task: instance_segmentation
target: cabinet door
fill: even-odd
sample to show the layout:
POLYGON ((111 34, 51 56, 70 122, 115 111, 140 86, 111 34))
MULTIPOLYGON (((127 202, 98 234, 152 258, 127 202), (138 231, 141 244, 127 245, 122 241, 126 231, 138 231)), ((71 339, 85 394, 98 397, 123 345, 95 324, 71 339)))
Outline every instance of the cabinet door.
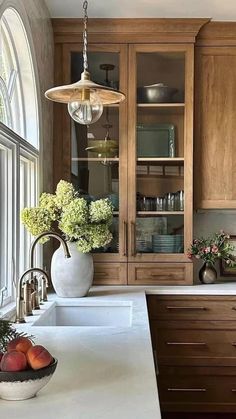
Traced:
POLYGON ((201 47, 196 49, 196 61, 195 84, 196 106, 195 126, 194 167, 195 209, 205 209, 236 208, 236 170, 235 161, 236 143, 235 139, 236 125, 235 111, 236 107, 236 80, 235 76, 236 68, 236 47, 201 47))
MULTIPOLYGON (((127 165, 126 161, 127 155, 126 127, 127 123, 127 101, 119 105, 109 105, 104 107, 102 117, 96 122, 87 126, 76 123, 69 115, 65 106, 63 130, 63 178, 71 181, 82 196, 91 201, 103 198, 108 198, 112 201, 114 208, 114 214, 112 226, 113 238, 112 242, 104 248, 96 249, 93 254, 95 263, 104 262, 116 262, 114 269, 120 271, 117 262, 127 262, 127 165)), ((126 92, 127 88, 127 47, 118 45, 90 45, 88 55, 89 70, 93 81, 126 92)), ((75 82, 80 79, 80 75, 83 70, 83 59, 82 46, 78 44, 64 44, 63 49, 63 83, 75 82)), ((128 282, 126 277, 122 278, 118 275, 112 276, 112 283, 128 282)), ((104 280, 108 281, 111 270, 106 268, 106 276, 104 280)), ((99 283, 101 275, 97 274, 99 283)))
POLYGON ((189 45, 141 45, 130 46, 129 55, 129 90, 128 129, 128 202, 129 238, 129 262, 180 262, 190 263, 186 253, 187 249, 192 238, 192 141, 193 109, 193 47, 189 45))

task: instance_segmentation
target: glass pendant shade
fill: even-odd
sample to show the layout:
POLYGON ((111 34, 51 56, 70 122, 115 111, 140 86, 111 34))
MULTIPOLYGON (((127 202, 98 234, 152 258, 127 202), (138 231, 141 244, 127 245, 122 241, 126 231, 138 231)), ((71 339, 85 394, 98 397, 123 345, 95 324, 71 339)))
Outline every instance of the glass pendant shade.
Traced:
POLYGON ((84 125, 88 125, 94 123, 101 117, 103 110, 103 105, 107 105, 120 103, 125 99, 125 95, 121 92, 115 89, 113 89, 107 86, 97 84, 90 80, 90 75, 88 71, 87 46, 87 24, 88 18, 87 11, 88 1, 86 0, 83 3, 84 15, 83 50, 84 66, 84 70, 79 81, 72 84, 55 87, 48 90, 45 93, 46 98, 53 101, 61 103, 67 103, 70 116, 77 122, 84 125))
POLYGON ((100 100, 98 95, 95 93, 91 96, 89 91, 85 91, 81 100, 70 102, 68 104, 68 111, 72 119, 81 124, 85 125, 89 125, 94 123, 101 117, 103 110, 103 106, 100 100))

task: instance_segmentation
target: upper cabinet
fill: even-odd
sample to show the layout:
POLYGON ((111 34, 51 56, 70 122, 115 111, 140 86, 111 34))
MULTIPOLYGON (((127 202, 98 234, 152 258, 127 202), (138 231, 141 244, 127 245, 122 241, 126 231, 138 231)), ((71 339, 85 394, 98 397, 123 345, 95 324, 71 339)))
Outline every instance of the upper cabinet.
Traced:
POLYGON ((194 150, 194 204, 196 209, 227 209, 236 208, 236 167, 235 163, 236 143, 235 139, 236 125, 235 111, 236 107, 236 36, 236 23, 213 23, 206 26, 200 34, 198 44, 196 48, 195 87, 195 127, 194 150))
MULTIPOLYGON (((114 208, 112 228, 114 238, 110 245, 94 252, 95 272, 95 284, 192 284, 192 263, 187 256, 187 250, 192 239, 193 163, 193 90, 194 68, 194 43, 197 32, 206 19, 186 20, 163 20, 159 19, 141 20, 97 20, 90 19, 89 24, 89 34, 88 56, 89 68, 93 81, 119 89, 126 94, 126 100, 122 104, 105 107, 101 119, 89 126, 79 125, 70 118, 65 105, 56 104, 54 118, 54 179, 56 184, 60 178, 72 181, 76 188, 89 200, 107 197, 112 201, 114 208)), ((54 20, 56 84, 65 84, 79 80, 83 61, 80 31, 72 32, 67 19, 64 23, 54 20)))
POLYGON ((188 282, 191 277, 191 265, 186 255, 189 244, 192 239, 192 156, 193 118, 193 45, 178 45, 136 44, 129 46, 128 111, 128 154, 129 158, 128 171, 128 213, 129 235, 129 283, 135 284, 160 282, 165 283, 171 282, 182 283, 188 282), (151 265, 146 262, 157 263, 151 265), (171 263, 176 263, 174 268, 171 263), (170 265, 165 266, 163 262, 170 265))

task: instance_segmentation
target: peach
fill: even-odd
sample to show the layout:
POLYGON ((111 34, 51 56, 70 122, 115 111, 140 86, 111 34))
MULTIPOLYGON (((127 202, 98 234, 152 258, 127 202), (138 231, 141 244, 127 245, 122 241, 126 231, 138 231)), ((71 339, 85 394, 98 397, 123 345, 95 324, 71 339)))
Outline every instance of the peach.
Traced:
POLYGON ((52 363, 53 359, 52 355, 50 354, 48 350, 41 345, 35 345, 31 347, 30 347, 26 354, 27 359, 28 363, 32 369, 37 370, 41 368, 45 367, 52 363))
POLYGON ((32 346, 32 342, 27 338, 23 336, 18 336, 20 337, 17 337, 8 342, 7 349, 8 352, 15 350, 21 352, 26 353, 31 346, 32 346))
POLYGON ((6 371, 10 372, 19 371, 25 370, 27 367, 27 362, 25 354, 23 352, 15 351, 10 351, 12 352, 8 352, 4 353, 2 357, 0 366, 2 371, 6 371))

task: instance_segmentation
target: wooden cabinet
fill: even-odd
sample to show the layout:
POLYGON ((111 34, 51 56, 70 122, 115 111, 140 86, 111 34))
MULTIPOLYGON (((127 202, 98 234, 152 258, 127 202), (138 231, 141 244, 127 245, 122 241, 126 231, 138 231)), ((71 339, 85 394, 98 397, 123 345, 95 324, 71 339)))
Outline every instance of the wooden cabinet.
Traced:
POLYGON ((236 297, 220 296, 165 296, 149 295, 148 300, 148 305, 153 348, 156 355, 158 370, 157 378, 161 405, 163 411, 188 412, 236 412, 236 406, 235 388, 236 376, 236 297))
MULTIPOLYGON (((87 127, 75 123, 69 116, 64 105, 55 104, 54 143, 54 179, 56 183, 62 178, 72 181, 78 190, 89 199, 107 197, 111 199, 115 208, 112 228, 114 239, 109 246, 94 253, 96 284, 192 284, 192 263, 187 256, 187 249, 192 239, 193 121, 193 112, 194 42, 200 27, 205 23, 206 19, 181 20, 177 19, 123 20, 89 20, 90 33, 88 51, 88 58, 91 76, 94 81, 107 84, 126 93, 126 101, 119 105, 105 107, 102 117, 94 124, 87 127), (150 101, 140 94, 140 88, 160 83, 174 89, 174 94, 161 100, 150 101), (107 134, 115 147, 103 148, 111 143, 104 141, 107 134)), ((69 20, 57 19, 53 21, 55 40, 56 84, 65 84, 79 79, 82 68, 82 61, 81 26, 79 20, 77 31, 73 20, 73 32, 69 20)))
POLYGON ((235 162, 236 144, 235 140, 236 122, 235 114, 236 100, 236 81, 235 77, 236 65, 236 47, 231 45, 235 43, 236 24, 216 23, 207 25, 199 39, 199 44, 196 48, 195 85, 195 128, 194 151, 194 205, 196 209, 229 209, 236 208, 236 192, 235 187, 236 177, 235 162), (234 26, 234 35, 232 31, 234 26))

